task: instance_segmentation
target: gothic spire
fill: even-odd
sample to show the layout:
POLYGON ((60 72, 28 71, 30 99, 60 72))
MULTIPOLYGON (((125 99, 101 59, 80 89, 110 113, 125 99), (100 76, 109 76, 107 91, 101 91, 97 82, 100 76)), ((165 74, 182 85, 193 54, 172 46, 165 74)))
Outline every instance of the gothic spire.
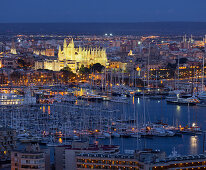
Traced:
POLYGON ((66 48, 67 47, 67 43, 65 38, 64 41, 63 47, 66 48))

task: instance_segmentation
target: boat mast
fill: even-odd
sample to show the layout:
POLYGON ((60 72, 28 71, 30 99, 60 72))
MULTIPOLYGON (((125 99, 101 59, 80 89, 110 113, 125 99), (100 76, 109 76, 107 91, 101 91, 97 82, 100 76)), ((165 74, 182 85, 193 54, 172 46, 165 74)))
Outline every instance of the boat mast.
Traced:
POLYGON ((196 66, 195 69, 195 78, 196 90, 197 96, 198 94, 198 76, 196 66))
POLYGON ((116 70, 114 68, 114 84, 116 87, 116 70))
POLYGON ((106 93, 107 88, 107 84, 106 73, 106 69, 105 67, 104 74, 104 81, 105 91, 106 93))
POLYGON ((124 85, 124 72, 122 72, 122 85, 124 85))
POLYGON ((205 134, 206 132, 204 130, 203 135, 203 155, 205 152, 205 134))
POLYGON ((148 89, 149 87, 149 73, 150 67, 149 69, 149 64, 150 60, 149 62, 150 54, 150 44, 149 42, 149 47, 148 60, 148 67, 147 72, 148 84, 148 89))
POLYGON ((157 76, 157 69, 156 71, 156 93, 158 93, 158 89, 157 76))
POLYGON ((178 91, 179 89, 179 54, 178 56, 178 79, 177 82, 178 80, 177 86, 178 91))
MULTIPOLYGON (((139 148, 139 134, 138 121, 139 120, 138 117, 138 112, 137 110, 137 114, 136 117, 137 115, 136 119, 137 133, 137 151, 139 148)), ((136 106, 136 101, 135 104, 136 106)))
POLYGON ((121 74, 119 69, 118 71, 118 82, 119 86, 121 82, 121 74))
POLYGON ((188 105, 188 126, 190 129, 190 115, 189 102, 188 105))
POLYGON ((113 74, 112 76, 112 70, 111 68, 110 81, 110 86, 111 92, 112 94, 112 90, 113 80, 112 82, 113 76, 112 78, 113 74))
MULTIPOLYGON (((135 116, 136 114, 135 115, 136 111, 136 105, 135 107, 136 103, 133 95, 134 107, 134 120, 133 125, 135 128, 135 116)), ((136 121, 136 123, 137 123, 137 122, 136 121)))
MULTIPOLYGON (((143 112, 144 110, 143 114, 144 112, 143 119, 143 124, 145 127, 146 121, 145 108, 145 92, 144 91, 145 89, 143 89, 143 112)), ((145 88, 145 84, 144 83, 144 88, 145 88)), ((145 74, 144 73, 144 75, 145 75, 145 74)), ((145 79, 145 76, 144 77, 145 79)), ((145 82, 145 81, 144 80, 144 82, 145 82)))
MULTIPOLYGON (((203 61, 202 74, 202 93, 204 90, 204 63, 205 55, 205 51, 204 52, 203 57, 203 61)), ((204 40, 203 38, 204 44, 204 51, 205 49, 206 51, 206 43, 205 45, 206 38, 206 34, 204 40)))
POLYGON ((65 145, 66 143, 66 136, 67 138, 66 134, 67 136, 66 129, 66 123, 68 122, 65 122, 65 135, 64 133, 65 137, 65 145))
POLYGON ((136 69, 135 71, 135 88, 136 86, 136 69))
POLYGON ((102 94, 103 92, 104 88, 103 90, 104 86, 104 82, 103 77, 104 73, 101 73, 101 82, 102 94))
POLYGON ((192 82, 191 93, 192 97, 194 93, 194 67, 193 69, 194 65, 192 63, 192 82))

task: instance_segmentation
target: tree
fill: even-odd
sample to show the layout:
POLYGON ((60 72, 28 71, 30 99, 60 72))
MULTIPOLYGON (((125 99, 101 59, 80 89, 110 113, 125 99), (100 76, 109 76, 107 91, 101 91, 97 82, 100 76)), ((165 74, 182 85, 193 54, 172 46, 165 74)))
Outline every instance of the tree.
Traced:
MULTIPOLYGON (((184 64, 187 63, 188 59, 186 58, 180 58, 179 62, 180 64, 184 64)), ((176 62, 178 62, 177 59, 176 62)))
POLYGON ((86 67, 85 68, 83 64, 82 64, 79 70, 79 73, 84 75, 88 75, 90 73, 90 69, 86 67))
POLYGON ((68 67, 65 67, 59 71, 63 72, 62 73, 64 83, 68 83, 68 80, 75 76, 75 75, 72 71, 70 67, 66 66, 68 67))
POLYGON ((24 59, 18 58, 17 63, 19 66, 19 67, 23 68, 27 68, 26 69, 33 66, 32 65, 30 62, 26 62, 24 59))
POLYGON ((175 70, 177 66, 176 62, 175 64, 168 63, 167 66, 168 69, 175 70))
POLYGON ((62 69, 59 71, 65 71, 72 72, 71 68, 67 66, 62 69))
POLYGON ((12 82, 13 81, 15 83, 19 83, 21 78, 21 73, 18 71, 14 71, 14 72, 10 74, 10 78, 12 82))
POLYGON ((26 66, 26 62, 22 59, 19 58, 17 61, 18 65, 21 67, 25 67, 26 66))
POLYGON ((101 71, 102 73, 102 71, 105 67, 99 63, 95 63, 97 64, 90 65, 90 70, 96 72, 96 71, 100 73, 101 71))

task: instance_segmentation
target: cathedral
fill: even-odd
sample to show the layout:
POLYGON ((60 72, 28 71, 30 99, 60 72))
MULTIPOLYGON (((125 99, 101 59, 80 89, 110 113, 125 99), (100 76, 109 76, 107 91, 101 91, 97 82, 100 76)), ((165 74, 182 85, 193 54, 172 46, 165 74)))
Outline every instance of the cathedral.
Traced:
POLYGON ((17 51, 16 50, 14 41, 12 41, 12 43, 10 53, 13 54, 17 54, 17 51))
POLYGON ((71 60, 76 62, 80 64, 78 65, 82 65, 82 64, 86 67, 87 67, 91 64, 99 63, 105 66, 107 62, 107 59, 106 52, 104 49, 94 48, 84 48, 80 47, 76 48, 74 46, 73 38, 71 41, 67 46, 66 38, 64 41, 63 47, 63 51, 59 45, 58 59, 61 61, 66 60, 71 60))
POLYGON ((71 40, 69 44, 68 45, 66 39, 64 39, 63 48, 60 46, 59 47, 57 60, 49 60, 39 61, 35 62, 35 69, 47 69, 55 71, 59 71, 63 68, 67 66, 69 66, 72 70, 74 72, 83 65, 88 68, 90 64, 100 63, 101 64, 105 66, 106 66, 107 62, 107 58, 106 51, 105 49, 95 48, 89 48, 75 47, 73 40, 74 39, 71 40))

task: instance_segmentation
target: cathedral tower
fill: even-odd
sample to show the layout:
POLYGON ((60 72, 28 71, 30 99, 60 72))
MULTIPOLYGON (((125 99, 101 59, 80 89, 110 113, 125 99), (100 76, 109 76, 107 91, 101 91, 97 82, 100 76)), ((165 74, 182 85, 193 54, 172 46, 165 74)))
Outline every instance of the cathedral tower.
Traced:
POLYGON ((15 43, 12 39, 12 43, 10 53, 13 54, 17 54, 15 46, 15 43))

